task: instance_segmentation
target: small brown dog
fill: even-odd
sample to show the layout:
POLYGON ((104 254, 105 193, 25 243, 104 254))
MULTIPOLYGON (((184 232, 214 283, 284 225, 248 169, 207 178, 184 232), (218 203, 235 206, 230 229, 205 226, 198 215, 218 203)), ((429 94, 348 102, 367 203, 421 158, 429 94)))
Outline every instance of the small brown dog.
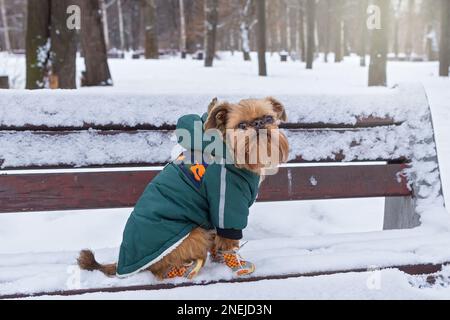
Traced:
MULTIPOLYGON (((206 201, 212 208, 206 208, 205 218, 212 221, 206 227, 204 222, 193 221, 194 226, 185 236, 162 250, 148 259, 140 259, 140 263, 132 268, 120 268, 121 260, 126 260, 125 253, 134 251, 122 244, 119 268, 117 264, 101 265, 96 261, 92 252, 84 249, 80 254, 78 261, 80 268, 86 270, 99 270, 109 276, 127 276, 145 270, 150 271, 160 279, 180 277, 193 278, 204 264, 210 251, 213 261, 225 264, 239 276, 254 272, 254 265, 238 256, 239 241, 242 237, 242 230, 246 225, 249 206, 255 201, 259 185, 268 171, 287 161, 289 150, 288 140, 279 130, 280 123, 287 120, 285 109, 281 103, 273 98, 259 99, 243 100, 236 104, 226 102, 220 103, 215 98, 209 107, 208 114, 203 120, 203 130, 218 130, 221 137, 230 151, 234 160, 232 166, 221 165, 205 167, 198 164, 186 168, 178 165, 174 177, 180 177, 180 172, 189 176, 193 171, 192 181, 199 187, 198 192, 204 197, 209 197, 206 201), (262 129, 270 133, 265 140, 267 152, 259 152, 263 138, 260 133, 262 129), (240 176, 245 176, 252 181, 256 181, 255 190, 247 187, 247 181, 240 176), (244 206, 238 207, 239 197, 243 198, 244 206), (203 176, 213 182, 201 181, 203 176), (225 197, 233 198, 228 202, 223 202, 225 197), (272 132, 276 132, 276 139, 273 138, 272 132), (245 161, 236 161, 239 157, 245 161), (237 191, 233 194, 233 185, 237 191), (277 153, 274 160, 274 149, 277 153), (210 195, 218 194, 216 198, 210 195), (233 176, 240 177, 232 180, 233 176), (249 135, 250 130, 255 133, 249 135), (242 216, 246 220, 241 222, 242 216), (256 157, 251 154, 256 152, 256 157), (250 159, 256 159, 253 163, 250 159)), ((176 209, 172 209, 173 214, 170 218, 157 216, 168 225, 173 220, 185 215, 182 211, 176 216, 176 209)), ((167 187, 167 192, 184 193, 177 186, 183 184, 181 180, 167 187)), ((145 192, 152 195, 161 191, 149 188, 145 192)), ((132 229, 133 239, 142 239, 134 234, 141 232, 132 229)), ((151 232, 151 228, 143 228, 142 234, 151 232)), ((124 238, 124 244, 141 240, 129 240, 124 238)), ((162 229, 160 225, 154 230, 155 235, 162 229)), ((151 201, 145 205, 152 207, 151 201)), ((164 197, 165 201, 172 197, 164 197)), ((138 203, 137 208, 143 206, 138 203)), ((139 257, 146 257, 145 253, 139 257)))

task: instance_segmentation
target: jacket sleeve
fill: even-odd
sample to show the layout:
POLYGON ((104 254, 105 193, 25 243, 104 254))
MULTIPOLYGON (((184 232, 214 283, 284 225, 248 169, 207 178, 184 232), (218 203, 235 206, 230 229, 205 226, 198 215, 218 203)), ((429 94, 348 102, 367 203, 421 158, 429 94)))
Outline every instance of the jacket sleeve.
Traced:
POLYGON ((205 181, 207 196, 210 208, 210 215, 212 223, 215 227, 218 235, 229 239, 238 240, 242 238, 242 230, 246 228, 248 220, 249 210, 251 203, 251 190, 248 182, 235 170, 226 165, 214 164, 209 176, 205 181))

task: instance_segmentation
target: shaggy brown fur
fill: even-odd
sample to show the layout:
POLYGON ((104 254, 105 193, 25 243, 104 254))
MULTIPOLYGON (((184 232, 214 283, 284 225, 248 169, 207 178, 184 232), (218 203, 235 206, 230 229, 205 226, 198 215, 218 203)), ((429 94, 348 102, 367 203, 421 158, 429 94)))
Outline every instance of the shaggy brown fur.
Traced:
POLYGON ((111 277, 116 275, 117 268, 117 264, 107 264, 103 265, 97 262, 96 260, 93 252, 89 250, 82 250, 77 261, 79 266, 82 270, 93 271, 98 270, 102 272, 106 275, 111 277))
POLYGON ((219 236, 216 236, 214 240, 214 248, 216 252, 218 250, 229 251, 239 247, 240 242, 237 240, 226 239, 219 236))
POLYGON ((160 261, 151 266, 148 270, 152 272, 156 276, 161 279, 163 279, 167 271, 172 267, 180 267, 189 262, 201 259, 206 262, 208 252, 209 252, 213 244, 213 234, 211 231, 207 231, 201 228, 198 228, 191 232, 191 233, 176 249, 166 256, 160 261))
MULTIPOLYGON (((266 124, 265 129, 270 130, 278 129, 280 123, 287 120, 285 109, 281 103, 273 98, 270 97, 262 100, 243 100, 237 104, 231 104, 227 102, 219 103, 215 98, 209 106, 209 116, 205 124, 205 129, 216 129, 220 130, 225 141, 228 143, 226 135, 227 129, 236 129, 241 122, 251 122, 266 116, 272 116, 276 120, 274 124, 266 124)), ((191 232, 189 236, 174 250, 162 259, 147 269, 160 279, 162 279, 170 268, 176 266, 178 267, 197 259, 202 259, 206 261, 208 252, 212 249, 219 250, 231 250, 239 246, 239 241, 227 239, 217 236, 214 232, 205 230, 201 228, 197 228, 191 232)), ((78 263, 81 269, 91 271, 98 270, 109 276, 116 276, 117 264, 109 264, 103 265, 97 262, 92 251, 86 250, 82 250, 78 259, 78 263)), ((273 163, 269 166, 266 161, 258 157, 257 164, 245 164, 241 166, 258 174, 264 179, 264 174, 272 169, 273 163)), ((278 144, 280 157, 279 163, 286 162, 289 150, 289 146, 287 138, 281 133, 278 144)), ((256 147, 246 140, 245 150, 247 154, 256 147)), ((273 142, 268 138, 269 145, 273 142)), ((231 148, 235 150, 238 148, 231 148)))

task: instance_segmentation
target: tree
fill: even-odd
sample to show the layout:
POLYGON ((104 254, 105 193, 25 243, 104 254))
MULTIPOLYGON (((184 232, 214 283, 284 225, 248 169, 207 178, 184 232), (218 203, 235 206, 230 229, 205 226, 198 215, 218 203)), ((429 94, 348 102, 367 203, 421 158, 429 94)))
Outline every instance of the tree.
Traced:
POLYGON ((349 41, 351 37, 349 35, 349 31, 348 22, 349 21, 344 19, 342 23, 342 36, 343 54, 346 58, 347 57, 350 55, 351 49, 349 46, 350 45, 350 41, 349 41))
POLYGON ((342 9, 343 3, 342 5, 342 0, 331 0, 333 4, 332 5, 333 9, 334 21, 334 30, 335 34, 334 39, 335 40, 334 44, 335 62, 340 62, 343 60, 342 53, 343 55, 342 48, 342 9))
POLYGON ((142 0, 144 9, 145 21, 145 59, 159 59, 159 55, 158 36, 157 32, 156 9, 155 0, 142 0))
POLYGON ((81 44, 84 56, 86 71, 83 73, 82 86, 105 86, 112 85, 112 81, 107 59, 107 53, 106 42, 104 32, 104 25, 102 21, 102 16, 101 3, 97 0, 81 0, 81 10, 82 14, 81 25, 81 44))
POLYGON ((106 0, 100 0, 100 4, 102 13, 103 31, 105 39, 105 44, 108 51, 110 43, 109 36, 108 17, 107 11, 107 7, 105 1, 106 0))
POLYGON ((125 49, 125 33, 124 26, 123 11, 122 0, 116 0, 117 5, 118 19, 119 30, 120 44, 120 49, 123 50, 125 49))
POLYGON ((304 24, 305 26, 304 17, 304 0, 299 0, 299 10, 298 15, 299 19, 298 23, 299 41, 299 42, 301 61, 304 62, 306 61, 306 48, 305 35, 305 31, 304 24))
POLYGON ((252 0, 244 0, 244 1, 239 11, 240 19, 240 29, 242 48, 243 56, 245 61, 251 61, 250 50, 250 33, 251 23, 250 19, 252 18, 252 14, 251 10, 252 6, 252 0))
POLYGON ((50 31, 49 27, 50 17, 50 0, 28 0, 27 5, 27 11, 34 14, 27 14, 26 45, 26 89, 41 89, 45 87, 48 59, 49 61, 50 39, 50 31))
POLYGON ((360 39, 359 47, 360 65, 362 67, 366 67, 366 42, 367 32, 366 19, 366 15, 368 4, 368 0, 359 0, 359 13, 360 17, 359 17, 360 39))
MULTIPOLYGON (((127 37, 127 49, 131 48, 134 51, 138 51, 145 47, 145 5, 144 0, 135 1, 127 2, 126 15, 126 31, 125 33, 127 37)), ((157 37, 159 35, 156 33, 157 37)))
POLYGON ((217 35, 218 15, 218 0, 205 0, 205 13, 206 17, 205 24, 205 67, 212 67, 216 51, 216 39, 217 35))
POLYGON ((287 5, 286 1, 278 1, 279 3, 278 10, 279 18, 278 22, 280 43, 280 50, 286 53, 289 50, 288 45, 288 39, 287 30, 288 20, 286 15, 287 11, 287 5))
POLYGON ((286 9, 285 13, 286 19, 286 48, 288 53, 291 53, 292 51, 292 37, 291 18, 291 10, 289 2, 287 0, 286 5, 286 9))
POLYGON ((266 36, 267 38, 266 31, 266 0, 256 0, 257 11, 258 27, 257 25, 258 30, 258 34, 257 38, 258 40, 258 52, 259 76, 267 76, 266 53, 267 50, 266 45, 266 36))
POLYGON ((185 9, 184 0, 179 0, 180 12, 180 48, 181 56, 184 60, 186 58, 187 48, 187 39, 186 26, 185 9))
POLYGON ((3 33, 4 37, 5 47, 4 49, 7 51, 11 51, 11 43, 9 33, 9 26, 7 18, 6 9, 4 0, 0 0, 0 11, 3 24, 3 33))
POLYGON ((436 61, 437 59, 436 55, 438 44, 437 46, 438 41, 437 40, 436 33, 432 24, 427 25, 427 32, 425 36, 426 46, 425 45, 425 50, 428 62, 429 61, 436 61))
POLYGON ((369 70, 369 86, 387 86, 387 59, 388 43, 389 13, 389 8, 390 0, 374 0, 374 4, 379 10, 380 28, 376 28, 372 31, 371 48, 371 54, 369 70))
POLYGON ((268 1, 266 4, 266 11, 271 13, 267 15, 266 23, 271 27, 267 29, 267 40, 269 49, 271 53, 276 52, 280 50, 280 39, 278 30, 279 20, 278 14, 279 1, 268 1))
POLYGON ((407 29, 405 47, 405 52, 408 58, 411 58, 411 56, 413 52, 413 28, 414 16, 415 0, 408 0, 408 6, 407 25, 407 29))
POLYGON ((331 32, 330 23, 331 19, 330 10, 330 6, 329 1, 323 1, 321 2, 324 12, 324 42, 323 46, 324 54, 324 62, 328 62, 328 57, 330 50, 330 30, 331 32))
POLYGON ((288 12, 289 16, 289 28, 288 32, 289 36, 289 51, 290 53, 295 55, 299 53, 298 46, 298 41, 299 37, 298 30, 298 4, 297 0, 290 0, 288 9, 289 8, 288 12))
POLYGON ((396 8, 394 8, 394 19, 395 17, 394 24, 394 53, 396 58, 398 58, 399 54, 399 27, 400 21, 399 23, 400 18, 400 14, 402 5, 402 0, 398 0, 396 8))
POLYGON ((76 66, 77 38, 76 30, 70 30, 67 26, 66 18, 67 16, 67 8, 74 2, 70 0, 51 0, 51 44, 50 61, 51 65, 50 88, 55 89, 76 89, 76 66))
POLYGON ((315 22, 316 8, 316 4, 315 0, 307 0, 306 4, 307 26, 307 42, 306 65, 306 69, 312 69, 313 65, 314 56, 315 50, 315 22))
POLYGON ((26 47, 27 45, 27 79, 26 89, 35 89, 44 88, 49 81, 49 87, 55 89, 76 89, 76 54, 77 50, 76 31, 68 28, 66 19, 67 15, 67 9, 73 2, 69 0, 28 0, 28 12, 33 13, 28 15, 26 47))
POLYGON ((439 75, 442 77, 449 77, 450 53, 450 22, 449 24, 450 18, 450 0, 441 0, 441 35, 439 55, 439 75))

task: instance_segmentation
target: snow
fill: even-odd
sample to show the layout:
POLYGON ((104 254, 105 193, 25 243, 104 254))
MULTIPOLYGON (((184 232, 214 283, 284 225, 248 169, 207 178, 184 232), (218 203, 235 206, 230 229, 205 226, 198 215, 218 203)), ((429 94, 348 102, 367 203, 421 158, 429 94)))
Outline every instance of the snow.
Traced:
MULTIPOLYGON (((94 125, 118 124, 132 126, 147 124, 158 126, 166 124, 173 125, 187 111, 199 114, 204 113, 212 99, 217 96, 221 100, 237 102, 245 98, 262 98, 267 94, 256 89, 243 94, 231 94, 226 91, 209 94, 202 93, 174 94, 133 92, 91 89, 81 91, 61 90, 56 92, 48 90, 31 91, 9 90, 0 93, 0 126, 22 126, 26 125, 45 126, 81 127, 85 124, 94 125)), ((277 98, 285 105, 290 122, 317 122, 355 124, 358 116, 368 116, 391 117, 400 122, 427 111, 427 104, 421 85, 409 85, 386 89, 375 89, 361 88, 352 92, 330 93, 301 91, 295 94, 277 94, 277 98)))
POLYGON ((171 152, 176 144, 171 134, 160 132, 140 132, 133 134, 117 134, 113 136, 100 134, 94 130, 62 135, 40 134, 36 135, 30 132, 24 132, 16 133, 12 132, 0 133, 0 158, 4 160, 1 167, 45 166, 56 165, 68 165, 77 167, 107 164, 128 163, 164 163, 171 159, 171 152))
MULTIPOLYGON (((362 273, 352 273, 330 276, 324 276, 309 278, 302 278, 283 280, 269 280, 251 283, 245 283, 239 284, 239 290, 234 290, 237 285, 229 284, 220 284, 204 287, 181 288, 174 290, 124 292, 108 294, 107 297, 111 299, 162 300, 189 300, 193 298, 207 300, 248 299, 262 300, 269 299, 283 299, 290 300, 297 299, 316 300, 335 299, 335 298, 356 300, 363 299, 384 299, 407 300, 438 299, 445 299, 450 297, 450 291, 448 279, 450 271, 446 270, 442 275, 443 281, 434 287, 424 286, 422 288, 417 278, 409 276, 397 270, 387 270, 362 273), (233 295, 229 294, 233 289, 233 295)), ((104 299, 106 294, 100 293, 71 297, 43 297, 37 299, 104 299)))
MULTIPOLYGON (((147 121, 146 116, 153 112, 152 123, 172 122, 182 112, 199 112, 204 110, 209 99, 215 96, 240 98, 250 95, 283 97, 292 119, 315 122, 321 120, 354 123, 355 115, 368 110, 400 120, 407 120, 407 124, 386 129, 378 129, 362 134, 353 131, 347 136, 333 132, 322 141, 309 136, 321 152, 312 150, 313 144, 304 144, 304 133, 300 133, 293 149, 300 146, 313 157, 324 157, 334 150, 325 147, 342 139, 343 146, 350 140, 360 138, 361 149, 350 155, 356 159, 362 154, 384 155, 393 152, 406 153, 415 157, 414 169, 407 174, 424 184, 419 191, 422 227, 411 230, 379 232, 382 228, 384 199, 359 199, 257 204, 253 209, 245 236, 249 242, 242 250, 243 256, 256 263, 258 275, 272 274, 275 270, 282 273, 325 270, 418 262, 440 262, 450 260, 450 219, 436 191, 436 172, 432 162, 418 160, 433 155, 434 150, 428 142, 432 128, 424 127, 423 96, 419 88, 405 95, 400 94, 402 86, 392 89, 366 88, 367 69, 360 68, 356 56, 340 64, 315 63, 315 70, 307 71, 301 63, 280 63, 278 55, 269 58, 269 78, 256 78, 256 63, 242 63, 240 54, 235 57, 226 56, 211 69, 203 68, 201 61, 167 59, 160 61, 128 60, 110 60, 115 88, 85 89, 75 92, 52 92, 52 102, 45 105, 47 92, 26 93, 14 90, 0 93, 0 120, 2 124, 44 123, 55 125, 51 119, 77 125, 83 122, 134 124, 147 121), (148 96, 162 95, 175 99, 164 111, 148 96), (24 99, 13 106, 22 112, 5 109, 5 101, 24 99), (322 102, 319 113, 308 104, 312 98, 322 102), (418 147, 409 150, 409 139, 413 139, 418 147), (369 103, 358 109, 357 102, 362 100, 369 103), (57 112, 56 117, 49 117, 47 113, 57 112), (96 102, 89 105, 85 102, 91 99, 96 102)), ((75 263, 77 252, 86 247, 94 249, 101 262, 113 262, 116 258, 122 230, 131 209, 0 215, 0 295, 21 291, 32 292, 81 286, 86 287, 153 283, 155 279, 150 274, 141 274, 125 280, 110 279, 96 272, 78 272, 75 263)), ((441 299, 450 298, 449 269, 442 271, 442 280, 433 286, 424 285, 423 278, 408 276, 396 270, 376 271, 309 278, 267 281, 245 284, 223 284, 199 288, 185 288, 152 292, 132 292, 113 294, 98 293, 73 298, 116 299, 227 299, 233 289, 233 298, 254 299, 286 298, 291 299, 333 299, 337 298, 360 299, 441 299)), ((390 87, 398 83, 420 81, 424 86, 432 108, 445 195, 448 203, 450 188, 450 138, 449 80, 437 78, 437 63, 389 62, 390 87)), ((66 142, 76 146, 70 157, 77 155, 82 159, 80 146, 93 138, 101 148, 82 164, 95 160, 94 154, 108 150, 93 130, 78 137, 66 137, 66 142)), ((232 276, 225 268, 208 264, 198 280, 224 278, 232 276)), ((145 132, 130 140, 118 138, 123 148, 131 148, 130 143, 147 148, 145 132)), ((15 143, 23 143, 20 148, 28 147, 26 132, 15 143)), ((41 150, 52 152, 52 145, 40 145, 41 150)), ((125 161, 124 154, 110 155, 125 161)), ((17 157, 17 153, 10 155, 8 162, 17 157)), ((163 144, 165 149, 167 138, 160 137, 163 144)), ((0 145, 3 155, 5 139, 0 145)), ((52 141, 55 145, 64 141, 52 141)), ((161 154, 170 151, 162 149, 161 154)))
MULTIPOLYGON (((47 166, 69 165, 77 167, 105 164, 161 163, 171 160, 176 143, 172 132, 142 131, 133 134, 121 133, 113 136, 94 130, 79 132, 71 132, 61 135, 42 133, 4 131, 0 133, 0 159, 4 160, 0 165, 3 168, 21 167, 34 165, 47 166)), ((345 155, 345 161, 363 160, 396 159, 403 157, 411 158, 414 151, 422 153, 433 153, 432 149, 419 148, 411 149, 410 145, 415 138, 407 122, 400 126, 383 127, 356 131, 321 131, 309 132, 305 131, 285 132, 291 144, 289 159, 292 160, 299 156, 308 161, 332 158, 341 152, 345 155)), ((425 131, 423 128, 417 132, 422 136, 424 132, 432 135, 432 129, 425 131)))

